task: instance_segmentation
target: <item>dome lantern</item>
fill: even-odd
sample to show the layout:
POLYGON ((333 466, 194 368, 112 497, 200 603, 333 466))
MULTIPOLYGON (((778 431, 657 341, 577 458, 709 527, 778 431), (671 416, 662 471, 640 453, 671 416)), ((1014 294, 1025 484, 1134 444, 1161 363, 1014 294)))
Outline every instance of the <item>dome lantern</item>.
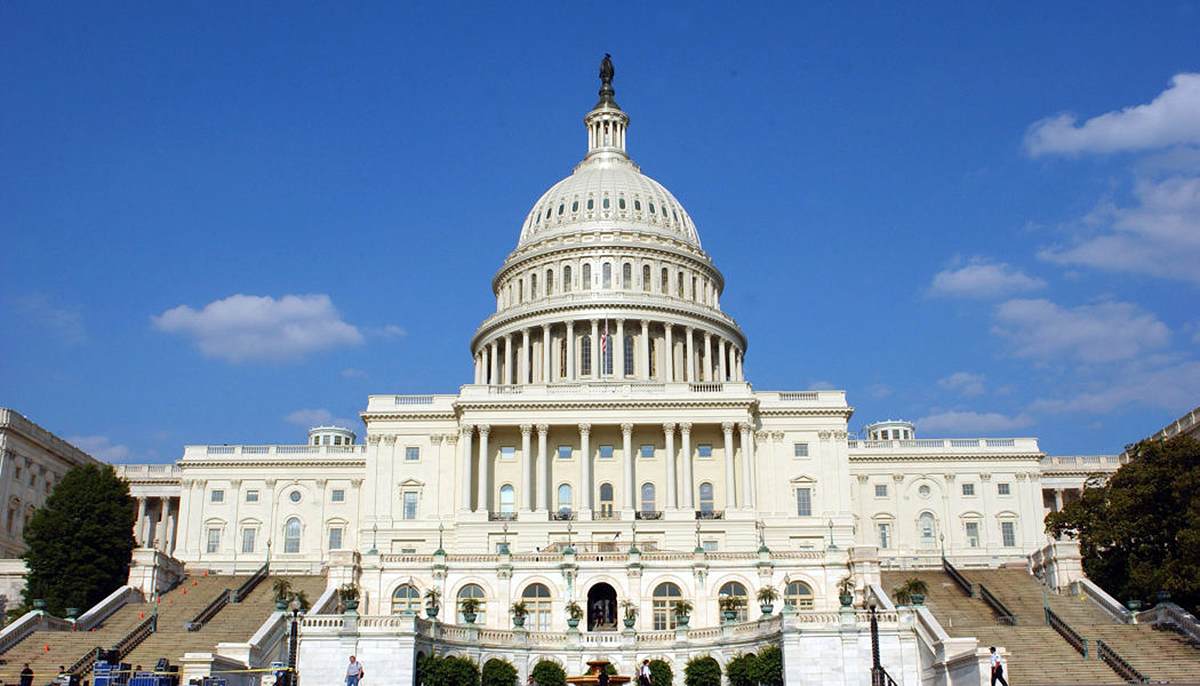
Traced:
POLYGON ((600 70, 601 87, 599 93, 599 99, 592 111, 585 115, 584 121, 588 136, 588 152, 585 160, 598 155, 611 154, 628 159, 626 148, 626 134, 629 121, 629 117, 615 101, 615 91, 612 86, 612 80, 614 73, 610 56, 607 52, 601 63, 600 70))

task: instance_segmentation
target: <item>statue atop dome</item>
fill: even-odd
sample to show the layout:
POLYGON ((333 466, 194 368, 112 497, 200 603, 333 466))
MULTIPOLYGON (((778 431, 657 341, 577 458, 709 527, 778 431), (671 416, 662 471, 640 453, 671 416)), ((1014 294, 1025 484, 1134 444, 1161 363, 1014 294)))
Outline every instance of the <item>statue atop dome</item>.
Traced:
POLYGON ((606 53, 601 61, 599 71, 599 75, 601 82, 601 87, 599 93, 600 98, 595 107, 599 108, 606 105, 618 109, 620 109, 615 100, 615 91, 612 86, 612 82, 615 72, 610 54, 606 53))

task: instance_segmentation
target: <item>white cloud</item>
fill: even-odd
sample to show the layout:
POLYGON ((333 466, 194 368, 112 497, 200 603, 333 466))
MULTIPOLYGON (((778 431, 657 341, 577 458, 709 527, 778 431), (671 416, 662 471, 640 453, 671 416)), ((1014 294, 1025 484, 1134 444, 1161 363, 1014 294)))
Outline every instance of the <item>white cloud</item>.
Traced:
POLYGON ((81 344, 87 340, 87 334, 82 315, 78 309, 57 305, 44 293, 32 293, 11 298, 10 303, 16 312, 32 324, 49 331, 62 342, 71 345, 81 344))
POLYGON ((1195 405, 1195 398, 1200 395, 1200 361, 1184 361, 1162 365, 1133 366, 1112 377, 1099 380, 1084 390, 1060 397, 1040 399, 1031 404, 1030 409, 1036 412, 1075 412, 1097 414, 1105 414, 1127 406, 1134 405, 1161 409, 1173 414, 1178 414, 1195 405))
POLYGON ((868 387, 868 393, 874 398, 882 399, 891 396, 894 391, 889 385, 878 383, 868 387))
POLYGON ((1146 150, 1182 144, 1200 143, 1200 73, 1182 73, 1173 77, 1170 86, 1147 104, 1132 106, 1100 115, 1079 124, 1073 115, 1061 114, 1043 119, 1030 126, 1025 138, 1025 149, 1029 155, 1097 153, 1146 150))
POLYGON ((369 375, 363 370, 355 368, 345 368, 340 373, 341 377, 349 379, 358 379, 365 378, 369 375))
POLYGON ((951 391, 970 397, 980 395, 985 392, 985 376, 963 371, 959 371, 938 380, 939 386, 951 391))
POLYGON ((277 300, 272 297, 238 294, 207 304, 199 311, 182 304, 151 319, 158 330, 189 336, 204 355, 234 362, 253 360, 295 360, 307 354, 340 346, 361 344, 363 336, 357 327, 343 321, 327 295, 285 295, 277 300))
POLYGON ((117 463, 127 461, 132 453, 128 446, 121 444, 114 444, 109 437, 101 435, 93 435, 89 436, 75 436, 67 437, 67 441, 87 453, 100 460, 117 463))
POLYGON ((1074 358, 1087 363, 1109 362, 1131 358, 1149 350, 1161 348, 1169 343, 1170 331, 1156 316, 1130 303, 1109 302, 1065 308, 1045 299, 1015 299, 1002 303, 996 310, 993 332, 1009 340, 1013 345, 1014 354, 1020 357, 1044 360, 1060 357, 1074 358))
POLYGON ((336 416, 328 410, 323 408, 312 408, 295 410, 284 417, 285 422, 306 428, 334 425, 352 429, 355 424, 354 420, 336 416))
MULTIPOLYGON (((1130 207, 1103 206, 1091 214, 1086 222, 1100 227, 1100 233, 1085 238, 1069 246, 1053 246, 1039 251, 1039 258, 1062 264, 1075 264, 1116 271, 1178 279, 1200 284, 1200 176, 1178 175, 1159 180, 1141 179, 1135 184, 1134 195, 1137 203, 1130 207)), ((1194 116, 1200 122, 1200 109, 1194 116)))
POLYGON ((1011 431, 1032 425, 1033 421, 1028 415, 1022 414, 1011 416, 994 412, 946 411, 928 415, 915 422, 917 429, 927 436, 931 433, 961 434, 1011 431))
POLYGON ((816 380, 810 382, 807 387, 811 390, 836 390, 836 386, 830 382, 825 380, 816 380))
POLYGON ((1038 290, 1046 285, 1044 281, 1036 277, 1032 277, 1005 263, 993 263, 981 258, 974 258, 962 267, 945 269, 935 275, 929 289, 931 295, 949 297, 981 298, 996 297, 1038 290))

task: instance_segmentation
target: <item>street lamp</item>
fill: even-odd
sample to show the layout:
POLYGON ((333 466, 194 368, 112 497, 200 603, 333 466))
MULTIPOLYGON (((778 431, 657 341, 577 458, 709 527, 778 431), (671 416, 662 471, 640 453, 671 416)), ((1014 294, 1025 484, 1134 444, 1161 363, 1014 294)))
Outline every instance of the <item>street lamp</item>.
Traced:
POLYGON ((828 519, 829 537, 829 543, 828 550, 834 550, 838 549, 834 541, 834 534, 833 530, 834 524, 832 519, 828 519))
POLYGON ((371 555, 378 555, 377 542, 377 536, 378 526, 376 522, 372 528, 373 537, 372 542, 372 548, 367 552, 371 555))
POLYGON ((289 608, 292 612, 292 618, 290 628, 288 664, 288 673, 287 682, 289 686, 294 686, 296 683, 296 666, 298 647, 298 619, 301 609, 301 605, 298 598, 294 596, 289 604, 289 608))

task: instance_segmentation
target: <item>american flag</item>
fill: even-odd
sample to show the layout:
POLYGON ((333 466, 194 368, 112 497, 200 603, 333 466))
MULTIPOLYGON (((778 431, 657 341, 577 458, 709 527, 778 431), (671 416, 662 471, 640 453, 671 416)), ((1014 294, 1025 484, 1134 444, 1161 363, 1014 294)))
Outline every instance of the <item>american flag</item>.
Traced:
POLYGON ((607 353, 609 337, 608 320, 604 319, 604 331, 600 341, 601 363, 602 371, 606 374, 608 371, 606 362, 608 359, 608 355, 607 353))

